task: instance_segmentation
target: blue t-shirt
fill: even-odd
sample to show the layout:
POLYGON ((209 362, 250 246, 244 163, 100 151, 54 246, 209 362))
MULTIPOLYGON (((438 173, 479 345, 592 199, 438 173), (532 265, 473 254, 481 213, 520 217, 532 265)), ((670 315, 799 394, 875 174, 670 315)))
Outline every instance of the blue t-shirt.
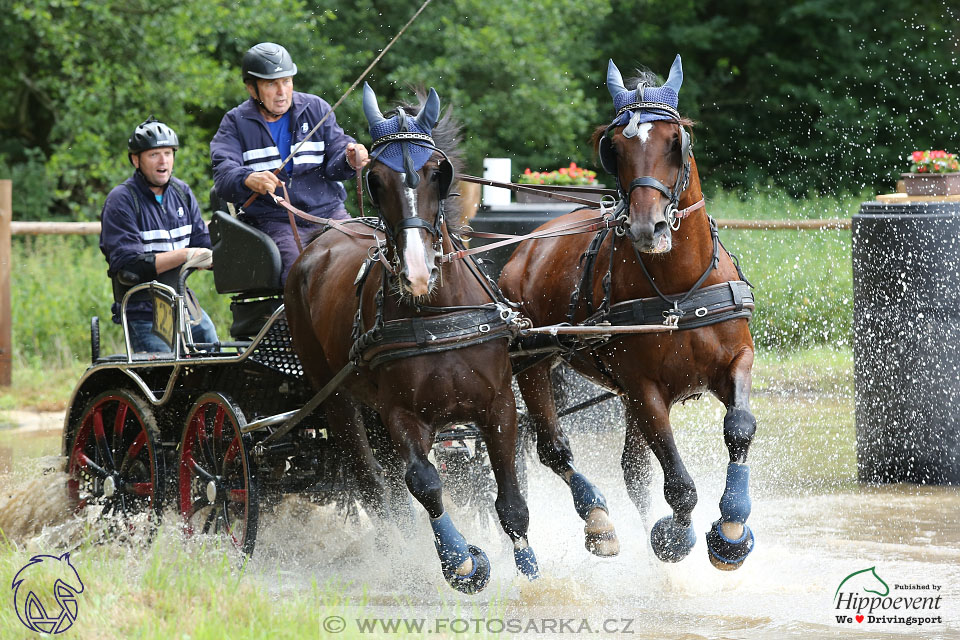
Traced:
POLYGON ((289 109, 280 119, 274 122, 267 122, 268 127, 280 153, 281 160, 285 160, 289 156, 291 148, 290 115, 289 109))

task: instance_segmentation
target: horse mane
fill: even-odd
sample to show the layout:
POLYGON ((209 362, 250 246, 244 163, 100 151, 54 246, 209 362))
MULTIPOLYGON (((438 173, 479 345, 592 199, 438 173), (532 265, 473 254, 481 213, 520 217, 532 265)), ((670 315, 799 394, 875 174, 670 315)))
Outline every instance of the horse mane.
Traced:
MULTIPOLYGON (((459 147, 461 140, 461 124, 452 114, 453 108, 449 105, 442 109, 440 117, 431 134, 436 146, 444 152, 454 169, 455 176, 459 176, 465 169, 463 154, 459 147)), ((448 228, 455 233, 464 225, 464 214, 459 197, 452 193, 453 185, 451 185, 451 194, 444 200, 444 211, 448 228)), ((414 115, 419 113, 426 101, 428 92, 423 86, 415 86, 413 90, 418 99, 418 104, 400 102, 397 107, 403 108, 406 113, 414 115)), ((398 113, 395 107, 384 115, 389 118, 398 113)))
MULTIPOLYGON (((648 86, 660 87, 664 81, 655 73, 644 67, 640 67, 635 70, 637 75, 624 79, 624 86, 629 90, 635 90, 641 82, 648 86)), ((602 124, 595 128, 591 134, 589 140, 596 157, 599 142, 605 133, 609 124, 602 124)), ((679 123, 685 127, 692 128, 695 126, 696 122, 682 116, 679 123)))

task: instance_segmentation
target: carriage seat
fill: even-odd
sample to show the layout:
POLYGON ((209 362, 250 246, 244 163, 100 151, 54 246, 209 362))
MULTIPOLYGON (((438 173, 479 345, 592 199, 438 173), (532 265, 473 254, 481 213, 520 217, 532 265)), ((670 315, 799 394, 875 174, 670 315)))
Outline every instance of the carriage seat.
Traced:
POLYGON ((213 215, 209 228, 213 254, 213 267, 216 290, 222 294, 267 295, 282 294, 281 278, 281 258, 277 246, 268 235, 222 210, 216 210, 213 215))
POLYGON ((214 211, 209 227, 213 256, 214 283, 217 291, 222 294, 232 294, 231 311, 234 319, 229 332, 236 339, 249 339, 256 335, 272 314, 282 303, 283 288, 281 284, 281 257, 275 243, 268 235, 243 222, 228 212, 228 205, 211 189, 211 203, 214 211))

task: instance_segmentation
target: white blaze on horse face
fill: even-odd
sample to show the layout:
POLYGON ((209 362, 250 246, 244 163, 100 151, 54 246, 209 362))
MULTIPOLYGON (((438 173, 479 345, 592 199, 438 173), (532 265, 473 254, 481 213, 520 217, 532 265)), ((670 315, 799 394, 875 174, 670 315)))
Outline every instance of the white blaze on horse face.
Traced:
POLYGON ((640 125, 638 132, 639 140, 640 138, 641 143, 645 143, 648 139, 650 134, 654 126, 652 122, 648 122, 640 125))
MULTIPOLYGON (((409 228, 404 230, 404 267, 410 284, 411 292, 414 296, 426 296, 429 292, 430 269, 427 263, 427 252, 419 228, 409 228)), ((416 217, 417 212, 416 191, 406 187, 405 193, 411 214, 416 217)))

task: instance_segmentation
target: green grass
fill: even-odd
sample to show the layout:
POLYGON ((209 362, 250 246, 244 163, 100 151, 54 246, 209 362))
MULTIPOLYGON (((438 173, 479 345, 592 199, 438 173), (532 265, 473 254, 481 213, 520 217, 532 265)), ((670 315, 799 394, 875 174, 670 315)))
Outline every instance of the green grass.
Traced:
MULTIPOLYGON (((757 306, 751 327, 756 344, 764 349, 792 349, 823 345, 845 346, 850 344, 853 312, 852 284, 851 237, 849 230, 721 230, 720 238, 726 248, 738 256, 746 277, 755 287, 757 306)), ((708 200, 708 212, 717 219, 795 219, 848 218, 855 214, 866 195, 841 198, 818 197, 796 201, 779 192, 762 191, 745 200, 733 194, 722 193, 708 200)))
MULTIPOLYGON (((64 636, 74 638, 168 640, 217 640, 223 638, 272 639, 293 639, 327 637, 320 634, 320 619, 330 615, 343 615, 366 603, 351 602, 337 583, 321 584, 314 579, 307 587, 281 593, 272 592, 264 586, 268 581, 247 575, 236 559, 220 550, 179 544, 174 536, 161 533, 158 542, 147 549, 87 544, 71 553, 71 562, 85 585, 79 601, 77 621, 64 636)), ((33 556, 0 538, 0 575, 12 577, 33 556)), ((0 607, 0 638, 28 637, 30 633, 17 618, 11 597, 6 606, 0 607)))
MULTIPOLYGON (((11 285, 13 358, 13 385, 8 388, 0 388, 0 411, 12 408, 63 409, 74 384, 90 361, 90 317, 100 317, 101 354, 123 352, 122 331, 111 320, 112 289, 106 274, 107 266, 96 237, 64 236, 18 237, 12 245, 11 285)), ((211 272, 197 272, 190 277, 190 284, 222 336, 226 336, 230 321, 229 298, 216 293, 211 272)))

